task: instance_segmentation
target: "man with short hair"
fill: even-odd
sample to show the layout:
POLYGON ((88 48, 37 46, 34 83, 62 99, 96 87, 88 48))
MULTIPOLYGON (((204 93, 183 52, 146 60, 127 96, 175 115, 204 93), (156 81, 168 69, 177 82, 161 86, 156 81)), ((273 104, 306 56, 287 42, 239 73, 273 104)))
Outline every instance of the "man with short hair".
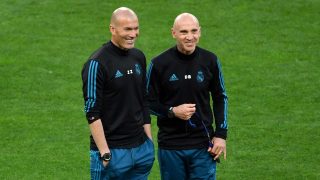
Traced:
POLYGON ((83 88, 83 94, 85 102, 85 110, 91 133, 90 158, 90 163, 91 179, 129 179, 146 180, 152 167, 154 160, 154 144, 153 146, 150 124, 150 117, 148 111, 146 95, 146 60, 144 54, 139 50, 134 48, 134 44, 139 34, 139 27, 138 18, 134 12, 128 8, 122 7, 115 10, 112 15, 110 23, 111 40, 105 44, 91 55, 89 59, 84 65, 82 72, 83 88))
POLYGON ((149 100, 151 108, 151 112, 157 116, 157 123, 159 128, 158 137, 158 157, 160 166, 161 176, 162 180, 191 179, 215 179, 216 175, 216 163, 222 153, 226 156, 227 120, 227 98, 220 64, 218 58, 215 54, 197 46, 201 33, 199 23, 196 17, 189 13, 183 13, 175 18, 172 30, 172 35, 176 40, 176 46, 172 47, 153 59, 149 67, 148 74, 147 89, 149 93, 149 100), (213 105, 213 113, 210 104, 210 94, 211 94, 213 105), (215 130, 212 128, 213 120, 215 120, 215 130))

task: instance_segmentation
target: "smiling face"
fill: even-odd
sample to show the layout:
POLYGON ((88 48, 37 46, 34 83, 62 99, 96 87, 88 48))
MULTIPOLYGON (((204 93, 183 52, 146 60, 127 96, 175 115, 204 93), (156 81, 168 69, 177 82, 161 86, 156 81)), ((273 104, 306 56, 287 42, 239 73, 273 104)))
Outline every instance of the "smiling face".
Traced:
POLYGON ((174 25, 172 29, 172 37, 176 39, 177 45, 178 50, 182 53, 188 55, 193 53, 195 49, 201 35, 200 28, 198 21, 193 15, 186 13, 179 15, 175 20, 174 25))
POLYGON ((139 34, 139 26, 138 19, 134 12, 126 9, 119 9, 121 10, 116 10, 112 17, 110 27, 110 31, 112 35, 111 40, 114 44, 120 48, 125 50, 130 49, 134 47, 135 40, 136 40, 139 34))

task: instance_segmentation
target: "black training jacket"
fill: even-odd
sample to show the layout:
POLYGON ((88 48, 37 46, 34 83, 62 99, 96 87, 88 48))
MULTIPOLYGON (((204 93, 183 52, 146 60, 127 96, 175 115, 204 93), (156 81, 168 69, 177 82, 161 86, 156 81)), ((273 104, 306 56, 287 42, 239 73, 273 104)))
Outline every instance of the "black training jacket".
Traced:
POLYGON ((208 143, 209 139, 207 135, 206 128, 211 139, 213 136, 227 139, 227 97, 220 65, 216 55, 204 49, 197 47, 191 55, 185 55, 179 52, 175 46, 156 57, 151 61, 147 75, 147 90, 149 93, 149 101, 152 114, 157 115, 157 124, 159 128, 158 137, 159 147, 165 149, 191 149, 195 148, 208 147, 208 143), (177 118, 169 118, 167 114, 170 107, 177 106, 186 103, 192 103, 196 104, 196 113, 191 117, 192 123, 195 127, 191 126, 189 121, 182 120, 177 118), (211 108, 210 93, 212 97, 212 106, 211 108), (213 127, 213 121, 215 121, 215 131, 213 127))
MULTIPOLYGON (((144 124, 150 124, 150 118, 147 105, 146 92, 146 60, 144 54, 139 50, 135 48, 126 51, 119 48, 109 41, 90 56, 89 60, 85 63, 82 71, 83 89, 83 95, 85 103, 85 110, 88 123, 91 123, 97 119, 101 119, 109 148, 130 148, 135 147, 143 143, 146 137, 143 127, 144 124)), ((96 145, 91 135, 91 149, 97 150, 96 145)))

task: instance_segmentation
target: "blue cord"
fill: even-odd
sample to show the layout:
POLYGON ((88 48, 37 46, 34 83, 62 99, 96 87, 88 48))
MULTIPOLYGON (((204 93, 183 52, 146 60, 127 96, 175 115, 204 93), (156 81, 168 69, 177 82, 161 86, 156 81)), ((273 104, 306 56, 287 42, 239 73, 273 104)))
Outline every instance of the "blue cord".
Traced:
POLYGON ((196 124, 193 123, 191 119, 189 119, 188 122, 191 127, 194 128, 196 127, 196 124))

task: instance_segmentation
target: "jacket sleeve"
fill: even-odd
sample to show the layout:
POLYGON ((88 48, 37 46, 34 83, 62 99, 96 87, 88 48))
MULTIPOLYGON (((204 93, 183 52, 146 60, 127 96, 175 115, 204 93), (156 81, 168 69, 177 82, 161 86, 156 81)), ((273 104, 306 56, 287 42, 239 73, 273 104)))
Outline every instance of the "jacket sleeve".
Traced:
POLYGON ((96 120, 100 119, 101 113, 102 97, 104 80, 105 70, 97 60, 89 60, 84 66, 82 72, 83 89, 84 105, 84 111, 85 111, 88 122, 90 124, 96 120))
POLYGON ((163 116, 167 117, 168 111, 170 107, 163 105, 159 100, 159 96, 160 90, 159 92, 160 86, 160 82, 158 78, 159 77, 159 73, 157 69, 155 68, 154 63, 152 60, 151 62, 148 69, 147 78, 147 85, 148 99, 150 106, 150 113, 156 116, 163 116))
POLYGON ((150 116, 149 109, 148 94, 146 84, 147 84, 146 65, 146 60, 144 57, 144 62, 142 67, 143 69, 143 83, 144 81, 143 85, 142 89, 143 89, 143 107, 144 109, 143 108, 144 118, 144 124, 151 124, 151 120, 150 116))
POLYGON ((213 64, 212 70, 213 72, 213 79, 210 86, 211 90, 211 94, 213 103, 213 110, 215 119, 215 123, 216 127, 214 136, 217 137, 225 139, 227 138, 227 128, 228 130, 227 116, 228 100, 224 84, 224 81, 219 60, 217 59, 216 59, 213 64))

